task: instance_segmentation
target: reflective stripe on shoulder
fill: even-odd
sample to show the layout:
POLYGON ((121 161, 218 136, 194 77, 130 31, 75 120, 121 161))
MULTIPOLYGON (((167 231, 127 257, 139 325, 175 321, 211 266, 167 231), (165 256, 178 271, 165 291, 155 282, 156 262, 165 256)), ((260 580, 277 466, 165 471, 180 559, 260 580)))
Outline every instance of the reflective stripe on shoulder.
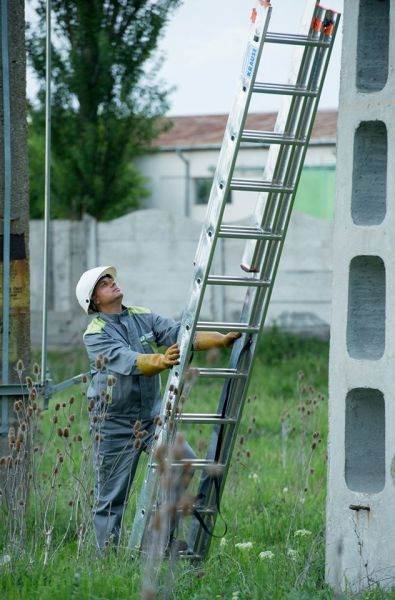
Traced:
POLYGON ((83 335, 83 337, 88 334, 92 334, 101 333, 104 328, 106 323, 103 319, 99 317, 95 317, 89 324, 83 335))
POLYGON ((128 309, 129 314, 146 314, 151 313, 151 310, 149 308, 138 306, 129 306, 128 309))

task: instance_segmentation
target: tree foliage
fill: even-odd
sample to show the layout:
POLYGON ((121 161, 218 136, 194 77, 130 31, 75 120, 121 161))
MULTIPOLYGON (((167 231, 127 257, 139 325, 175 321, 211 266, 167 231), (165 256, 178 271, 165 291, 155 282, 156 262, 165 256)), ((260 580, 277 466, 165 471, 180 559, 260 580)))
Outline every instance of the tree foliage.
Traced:
MULTIPOLYGON (((139 206, 141 198, 147 194, 144 180, 133 165, 133 159, 141 153, 159 132, 160 118, 168 107, 167 100, 168 88, 157 79, 160 60, 153 61, 158 40, 169 17, 182 0, 52 0, 52 27, 53 35, 52 58, 52 211, 53 217, 80 219, 86 212, 100 219, 115 218, 139 206)), ((27 35, 28 58, 39 82, 38 100, 30 105, 29 116, 30 135, 29 142, 31 181, 31 216, 37 218, 42 216, 45 79, 45 0, 38 0, 35 4, 37 23, 28 26, 27 35)))

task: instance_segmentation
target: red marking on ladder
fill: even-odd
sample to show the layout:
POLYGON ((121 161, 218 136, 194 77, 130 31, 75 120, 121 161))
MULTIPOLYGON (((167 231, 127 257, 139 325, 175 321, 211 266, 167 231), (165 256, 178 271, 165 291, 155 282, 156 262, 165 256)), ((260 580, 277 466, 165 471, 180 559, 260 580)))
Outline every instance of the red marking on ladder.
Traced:
POLYGON ((256 8, 254 8, 252 9, 251 18, 250 18, 252 23, 255 23, 256 22, 257 14, 258 14, 256 8))
POLYGON ((340 15, 341 14, 340 12, 335 10, 331 8, 330 8, 323 6, 319 1, 316 3, 316 7, 324 10, 331 11, 332 13, 340 15))
POLYGON ((267 8, 271 7, 271 3, 270 0, 259 0, 261 5, 266 8, 267 8))
POLYGON ((323 24, 321 20, 316 17, 314 17, 311 24, 311 28, 316 32, 320 32, 323 24))
POLYGON ((324 29, 323 30, 325 35, 327 36, 331 36, 333 32, 334 27, 334 23, 332 22, 327 23, 329 24, 324 25, 324 29))

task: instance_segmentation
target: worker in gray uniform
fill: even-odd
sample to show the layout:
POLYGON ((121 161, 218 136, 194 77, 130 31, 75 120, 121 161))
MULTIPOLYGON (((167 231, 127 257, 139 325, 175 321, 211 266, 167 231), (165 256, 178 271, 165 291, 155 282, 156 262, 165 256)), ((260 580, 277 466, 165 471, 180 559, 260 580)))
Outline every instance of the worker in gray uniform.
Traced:
MULTIPOLYGON (((84 333, 83 338, 90 362, 91 380, 87 390, 88 405, 90 410, 90 429, 93 440, 93 454, 95 481, 93 515, 97 544, 101 550, 111 543, 118 546, 123 515, 141 452, 148 452, 154 440, 155 418, 159 415, 161 402, 159 373, 178 364, 180 355, 177 340, 181 322, 152 312, 148 308, 137 306, 126 306, 122 305, 123 293, 116 281, 116 268, 112 266, 100 266, 84 272, 77 283, 76 296, 85 313, 95 315, 84 333), (168 347, 164 353, 158 352, 156 346, 168 347)), ((204 350, 216 347, 230 347, 241 334, 233 332, 224 335, 218 332, 197 332, 193 346, 194 350, 204 350)), ((192 458, 196 456, 189 444, 184 441, 183 448, 184 458, 192 458)))

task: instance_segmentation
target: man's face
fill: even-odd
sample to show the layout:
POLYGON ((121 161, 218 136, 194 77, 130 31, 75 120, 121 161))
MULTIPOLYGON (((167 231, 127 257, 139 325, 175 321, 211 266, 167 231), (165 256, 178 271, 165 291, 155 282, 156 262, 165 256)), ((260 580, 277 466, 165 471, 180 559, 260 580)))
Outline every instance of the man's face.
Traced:
POLYGON ((92 299, 98 309, 101 311, 106 307, 118 301, 123 298, 123 294, 122 290, 118 286, 114 279, 111 275, 107 275, 102 278, 98 282, 95 287, 92 295, 92 299))

